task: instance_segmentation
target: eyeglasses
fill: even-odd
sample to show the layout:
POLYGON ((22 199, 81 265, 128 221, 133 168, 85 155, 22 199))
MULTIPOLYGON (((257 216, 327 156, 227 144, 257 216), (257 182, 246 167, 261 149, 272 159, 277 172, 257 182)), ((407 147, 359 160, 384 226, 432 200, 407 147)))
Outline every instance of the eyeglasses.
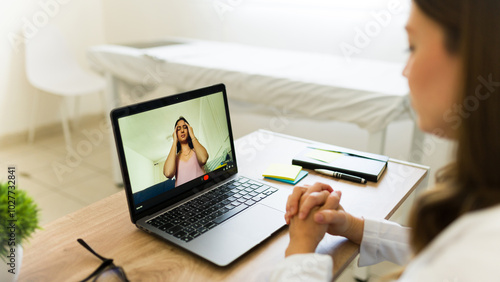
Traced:
POLYGON ((121 267, 117 266, 113 263, 113 259, 105 258, 98 254, 82 239, 76 239, 79 243, 93 254, 103 261, 102 263, 96 270, 83 280, 80 282, 88 281, 95 276, 95 278, 91 281, 96 282, 106 282, 110 281, 123 282, 129 282, 124 271, 121 267))

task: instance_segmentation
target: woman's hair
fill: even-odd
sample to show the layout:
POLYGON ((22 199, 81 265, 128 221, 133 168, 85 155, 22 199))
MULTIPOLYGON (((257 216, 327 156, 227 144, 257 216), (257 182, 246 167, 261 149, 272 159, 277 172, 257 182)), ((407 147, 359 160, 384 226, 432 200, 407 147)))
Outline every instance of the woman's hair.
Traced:
POLYGON ((416 202, 410 215, 410 224, 412 231, 410 242, 416 254, 426 247, 430 242, 452 222, 465 213, 500 204, 500 172, 497 165, 500 160, 500 39, 498 35, 500 28, 500 1, 488 0, 412 0, 423 13, 441 26, 444 30, 446 51, 460 58, 462 70, 460 93, 457 93, 459 111, 454 112, 453 118, 445 119, 457 132, 456 160, 438 172, 436 179, 436 187, 423 193, 416 202))
MULTIPOLYGON (((177 131, 176 128, 179 121, 182 120, 187 124, 189 124, 187 120, 182 116, 180 116, 178 120, 175 122, 174 127, 174 128, 177 135, 177 131)), ((187 141, 190 148, 193 149, 194 147, 193 145, 191 136, 189 134, 189 130, 188 132, 188 136, 187 141)), ((177 141, 176 149, 176 153, 179 153, 181 150, 181 146, 179 141, 177 141)))

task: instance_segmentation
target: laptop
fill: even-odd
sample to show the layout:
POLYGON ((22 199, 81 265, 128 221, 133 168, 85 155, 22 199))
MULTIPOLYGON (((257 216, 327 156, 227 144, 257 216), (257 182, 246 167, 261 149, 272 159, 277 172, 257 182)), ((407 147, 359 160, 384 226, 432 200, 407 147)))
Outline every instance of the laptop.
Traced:
MULTIPOLYGON (((230 120, 226 90, 224 84, 220 84, 200 89, 118 108, 111 111, 111 119, 131 220, 139 229, 160 237, 219 266, 226 266, 269 237, 285 225, 284 217, 286 201, 290 192, 272 186, 268 183, 254 180, 238 173, 238 166, 230 120), (196 140, 206 151, 208 158, 202 166, 196 155, 197 170, 202 172, 193 176, 194 168, 179 165, 175 166, 179 171, 168 179, 165 175, 165 162, 173 146, 174 128, 180 116, 191 126, 196 140), (184 174, 180 177, 181 169, 186 169, 184 174), (192 175, 192 179, 186 179, 186 175, 192 175)), ((197 146, 199 155, 204 151, 197 146)))

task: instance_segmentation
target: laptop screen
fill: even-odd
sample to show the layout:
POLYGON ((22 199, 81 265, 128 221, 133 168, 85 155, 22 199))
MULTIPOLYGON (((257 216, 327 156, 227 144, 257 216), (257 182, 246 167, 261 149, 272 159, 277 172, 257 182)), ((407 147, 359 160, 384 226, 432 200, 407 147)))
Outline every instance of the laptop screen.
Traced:
POLYGON ((132 217, 166 203, 170 204, 197 192, 214 183, 228 177, 237 172, 225 90, 223 84, 162 98, 114 110, 112 114, 113 126, 123 176, 132 217))

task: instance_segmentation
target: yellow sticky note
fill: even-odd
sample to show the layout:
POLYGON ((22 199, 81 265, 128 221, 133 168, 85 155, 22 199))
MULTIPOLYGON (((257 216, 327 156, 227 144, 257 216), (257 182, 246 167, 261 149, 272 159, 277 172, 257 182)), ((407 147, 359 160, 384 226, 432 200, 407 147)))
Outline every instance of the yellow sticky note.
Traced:
POLYGON ((333 152, 319 149, 315 149, 309 151, 306 156, 326 163, 330 163, 339 158, 343 156, 343 154, 341 153, 333 152))
POLYGON ((295 180, 302 168, 301 166, 284 164, 271 164, 265 171, 262 175, 262 176, 282 179, 294 181, 295 180))

